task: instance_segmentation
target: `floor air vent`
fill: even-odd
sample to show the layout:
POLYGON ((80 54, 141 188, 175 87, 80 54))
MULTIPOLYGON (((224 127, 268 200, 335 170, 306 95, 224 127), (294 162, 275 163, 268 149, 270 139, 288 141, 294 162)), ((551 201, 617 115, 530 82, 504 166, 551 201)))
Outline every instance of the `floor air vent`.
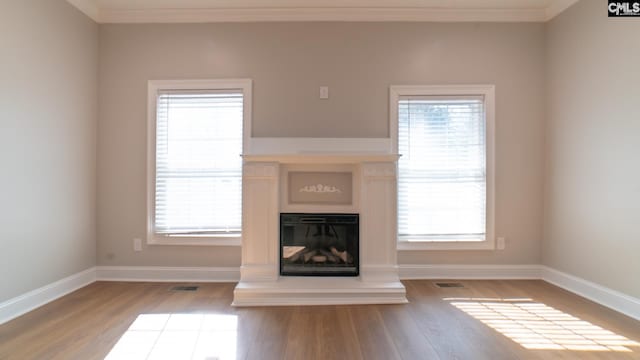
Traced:
POLYGON ((188 291, 197 291, 199 287, 200 286, 184 286, 180 285, 182 286, 175 286, 170 289, 170 291, 179 291, 183 292, 188 291))
POLYGON ((435 283, 436 286, 440 288, 464 288, 463 284, 459 283, 452 282, 449 282, 445 283, 435 283))

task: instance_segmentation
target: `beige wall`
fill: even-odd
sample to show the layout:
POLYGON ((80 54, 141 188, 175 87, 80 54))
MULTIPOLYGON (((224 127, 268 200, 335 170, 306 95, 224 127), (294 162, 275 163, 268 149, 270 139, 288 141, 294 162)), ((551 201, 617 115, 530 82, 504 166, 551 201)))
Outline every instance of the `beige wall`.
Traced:
POLYGON ((582 0, 548 24, 547 43, 548 104, 545 233, 543 260, 544 264, 636 297, 640 297, 640 152, 640 23, 637 19, 607 18, 605 4, 599 0, 582 0))
POLYGON ((640 123, 637 116, 640 52, 640 23, 631 19, 608 19, 599 0, 583 0, 547 24, 309 23, 143 25, 97 25, 62 0, 5 0, 0 17, 0 106, 3 110, 0 132, 1 187, 3 201, 0 205, 0 273, 4 274, 0 302, 95 265, 100 265, 235 266, 240 264, 239 247, 144 247, 143 253, 132 252, 132 239, 145 234, 145 165, 146 83, 149 79, 246 77, 254 80, 254 136, 387 137, 388 85, 396 84, 494 83, 497 97, 496 235, 508 237, 506 251, 465 251, 399 252, 399 262, 405 264, 543 264, 635 296, 640 297, 640 261, 640 227, 635 226, 640 208, 640 173, 635 155, 640 153, 640 123), (323 102, 317 99, 319 85, 330 85, 331 99, 323 102))
POLYGON ((96 265, 95 204, 97 84, 98 26, 65 1, 41 0, 3 0, 0 15, 0 159, 0 271, 1 277, 0 302, 96 265))
POLYGON ((540 262, 540 243, 542 235, 544 86, 544 24, 402 23, 264 23, 260 24, 104 25, 100 26, 100 100, 98 152, 98 264, 103 265, 234 266, 240 264, 240 249, 231 247, 185 247, 147 246, 139 253, 132 252, 132 238, 145 235, 145 172, 146 86, 149 79, 250 77, 254 82, 254 136, 359 137, 383 137, 388 135, 388 87, 393 84, 429 84, 490 83, 496 85, 497 113, 496 231, 509 240, 505 251, 425 252, 400 253, 400 263, 479 263, 536 264, 540 262), (329 85, 331 97, 327 102, 318 100, 319 85, 329 85))

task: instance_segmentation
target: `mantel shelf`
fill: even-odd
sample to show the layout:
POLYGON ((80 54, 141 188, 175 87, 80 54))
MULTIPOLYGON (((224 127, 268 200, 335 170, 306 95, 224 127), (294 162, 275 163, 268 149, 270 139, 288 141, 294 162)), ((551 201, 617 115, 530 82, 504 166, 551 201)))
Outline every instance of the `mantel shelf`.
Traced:
POLYGON ((361 153, 299 153, 295 154, 248 154, 242 155, 244 162, 274 162, 284 164, 353 164, 369 162, 394 162, 398 160, 400 156, 399 154, 383 154, 361 153))

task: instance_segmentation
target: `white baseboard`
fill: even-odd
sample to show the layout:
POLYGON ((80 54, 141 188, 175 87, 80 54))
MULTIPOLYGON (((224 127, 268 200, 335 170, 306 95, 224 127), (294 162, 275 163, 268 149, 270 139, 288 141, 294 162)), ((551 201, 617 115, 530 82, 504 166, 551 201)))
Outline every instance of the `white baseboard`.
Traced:
POLYGON ((137 281, 160 282, 237 282, 240 278, 240 267, 157 267, 153 266, 149 267, 135 266, 98 266, 96 269, 96 280, 101 281, 137 281))
MULTIPOLYGON (((103 281, 136 281, 169 282, 175 281, 188 282, 236 282, 240 280, 240 267, 158 267, 152 266, 148 267, 136 266, 97 266, 96 271, 96 280, 103 281)), ((541 278, 540 265, 399 265, 399 271, 400 279, 537 279, 541 278)))
POLYGON ((78 289, 95 282, 95 268, 92 267, 57 281, 8 300, 0 303, 0 325, 59 298, 78 289))
POLYGON ((431 265, 413 264, 404 264, 399 266, 399 275, 401 280, 422 279, 478 279, 488 280, 493 279, 497 280, 502 279, 541 279, 540 265, 453 265, 445 264, 431 265))
MULTIPOLYGON (((57 299, 95 281, 142 281, 165 282, 237 282, 240 278, 240 267, 149 267, 127 266, 97 266, 83 271, 0 303, 0 325, 21 315, 57 299)), ((589 281, 542 265, 399 265, 399 273, 401 279, 534 279, 540 279, 631 317, 640 321, 640 300, 630 296, 589 281)))
POLYGON ((552 284, 602 305, 617 311, 635 319, 640 321, 640 299, 635 298, 625 294, 589 281, 557 270, 546 266, 540 266, 541 272, 541 279, 552 284))
POLYGON ((450 265, 446 264, 440 265, 406 265, 399 265, 399 278, 404 280, 419 279, 480 279, 484 280, 517 279, 536 279, 545 281, 590 300, 624 314, 640 321, 640 299, 635 298, 617 291, 575 276, 571 275, 543 265, 450 265))

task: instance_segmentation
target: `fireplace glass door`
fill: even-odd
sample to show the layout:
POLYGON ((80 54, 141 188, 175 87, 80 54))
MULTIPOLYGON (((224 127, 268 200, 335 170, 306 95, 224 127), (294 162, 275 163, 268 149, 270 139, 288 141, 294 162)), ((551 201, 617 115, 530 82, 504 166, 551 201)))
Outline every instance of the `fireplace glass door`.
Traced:
POLYGON ((359 214, 298 214, 282 213, 280 217, 280 274, 294 276, 359 276, 359 214))

